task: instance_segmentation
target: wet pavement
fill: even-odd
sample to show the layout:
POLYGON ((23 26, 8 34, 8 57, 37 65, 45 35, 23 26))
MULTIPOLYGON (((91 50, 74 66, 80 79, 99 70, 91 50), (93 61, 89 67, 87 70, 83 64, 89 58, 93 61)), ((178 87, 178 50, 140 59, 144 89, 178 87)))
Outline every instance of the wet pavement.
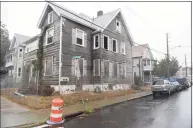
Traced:
POLYGON ((79 118, 76 118, 69 121, 64 124, 64 128, 191 128, 191 88, 189 88, 189 89, 181 91, 182 92, 175 93, 169 97, 165 95, 161 96, 157 96, 157 98, 153 99, 153 97, 149 96, 135 100, 130 101, 126 102, 116 105, 99 110, 98 110, 91 114, 87 116, 79 118))
POLYGON ((1 128, 10 127, 20 127, 17 125, 29 124, 35 122, 37 122, 41 120, 43 115, 40 115, 36 113, 32 112, 28 109, 17 104, 7 100, 8 99, 6 99, 2 97, 1 98, 1 128))

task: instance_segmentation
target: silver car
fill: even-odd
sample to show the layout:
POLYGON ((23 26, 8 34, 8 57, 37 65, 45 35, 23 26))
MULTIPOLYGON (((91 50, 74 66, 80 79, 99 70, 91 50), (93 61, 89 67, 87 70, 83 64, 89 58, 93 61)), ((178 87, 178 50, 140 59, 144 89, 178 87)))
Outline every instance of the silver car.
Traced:
POLYGON ((158 79, 160 80, 156 80, 155 83, 154 81, 152 87, 151 88, 154 98, 158 92, 160 95, 162 92, 163 94, 163 92, 168 94, 169 95, 173 92, 175 91, 175 85, 173 85, 170 81, 162 79, 158 79))

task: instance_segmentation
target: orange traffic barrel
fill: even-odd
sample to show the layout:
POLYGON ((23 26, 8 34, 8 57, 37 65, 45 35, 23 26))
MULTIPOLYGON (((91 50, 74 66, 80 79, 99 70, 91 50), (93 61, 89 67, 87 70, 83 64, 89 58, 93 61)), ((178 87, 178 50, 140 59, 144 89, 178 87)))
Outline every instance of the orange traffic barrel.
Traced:
POLYGON ((49 120, 46 121, 47 124, 52 124, 50 125, 55 124, 59 124, 64 123, 64 120, 62 116, 62 112, 64 101, 62 99, 58 98, 52 100, 52 104, 50 116, 49 120))

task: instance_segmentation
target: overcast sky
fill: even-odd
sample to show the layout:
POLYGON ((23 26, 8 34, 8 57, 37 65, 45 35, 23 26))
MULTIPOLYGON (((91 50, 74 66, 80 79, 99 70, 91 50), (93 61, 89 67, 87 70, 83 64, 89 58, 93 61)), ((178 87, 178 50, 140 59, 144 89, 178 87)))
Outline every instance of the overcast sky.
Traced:
MULTIPOLYGON (((105 13, 112 11, 118 8, 121 8, 125 18, 134 40, 136 43, 143 44, 148 43, 151 48, 166 53, 166 32, 170 33, 169 36, 169 46, 171 50, 173 47, 181 45, 181 47, 178 47, 170 51, 171 56, 177 57, 181 65, 185 66, 184 65, 185 58, 185 54, 187 54, 187 60, 188 66, 190 66, 191 48, 190 50, 191 42, 191 6, 190 2, 55 2, 63 6, 77 13, 84 13, 91 17, 96 17, 97 11, 101 10, 105 13)), ((36 27, 41 14, 45 5, 45 2, 3 2, 1 5, 1 19, 4 24, 6 24, 8 29, 10 33, 10 39, 14 33, 18 33, 29 36, 33 36, 39 34, 40 30, 36 27)), ((165 56, 160 53, 152 51, 155 58, 159 60, 165 56)))

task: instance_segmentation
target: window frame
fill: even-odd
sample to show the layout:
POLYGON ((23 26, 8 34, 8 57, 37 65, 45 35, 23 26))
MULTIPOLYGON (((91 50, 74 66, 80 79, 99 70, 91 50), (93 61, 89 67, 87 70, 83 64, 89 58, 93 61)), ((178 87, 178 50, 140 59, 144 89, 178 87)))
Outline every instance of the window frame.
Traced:
POLYGON ((22 58, 23 57, 23 49, 21 48, 19 48, 18 53, 18 58, 22 58), (21 49, 22 51, 20 52, 21 49), (21 52, 21 56, 20 55, 21 52))
POLYGON ((21 78, 22 74, 22 68, 20 67, 18 67, 17 70, 17 78, 21 78), (19 75, 19 68, 21 69, 20 76, 19 75))
POLYGON ((100 42, 99 38, 99 34, 98 34, 94 35, 93 39, 94 37, 93 41, 94 42, 93 45, 93 49, 98 49, 99 47, 99 43, 100 45, 99 40, 100 42), (96 38, 95 37, 98 36, 98 47, 96 47, 96 39, 95 41, 96 38))
POLYGON ((118 45, 117 40, 118 39, 112 38, 112 51, 116 53, 118 52, 118 45), (117 41, 116 42, 116 51, 113 51, 113 40, 117 41))
POLYGON ((52 26, 52 27, 46 30, 46 46, 50 45, 54 43, 53 38, 54 40, 54 26, 52 26), (52 29, 53 29, 53 34, 52 38, 53 36, 52 43, 47 44, 49 43, 47 42, 48 36, 48 31, 52 29))
POLYGON ((54 23, 53 22, 53 11, 52 11, 48 13, 48 24, 54 23), (50 16, 52 13, 52 21, 50 23, 50 16))
POLYGON ((104 34, 103 35, 103 49, 108 50, 109 50, 109 36, 108 36, 104 34), (108 41, 107 42, 107 49, 104 48, 104 37, 107 37, 108 41))
POLYGON ((121 21, 117 19, 116 20, 116 32, 121 33, 121 21), (118 28, 117 23, 119 23, 119 27, 118 28))
POLYGON ((76 39, 75 44, 79 46, 80 46, 84 47, 85 43, 84 45, 84 31, 80 29, 76 28, 76 37, 75 35, 76 39), (81 31, 83 33, 82 36, 82 45, 78 44, 77 43, 77 31, 81 31))
POLYGON ((121 53, 122 55, 126 55, 126 46, 125 42, 121 42, 121 53), (124 43, 124 53, 122 52, 123 46, 124 43))
POLYGON ((44 67, 45 71, 44 69, 44 76, 52 76, 53 72, 53 57, 54 55, 51 56, 51 57, 52 61, 51 63, 52 63, 51 71, 51 75, 46 74, 47 72, 47 60, 50 56, 48 56, 45 58, 44 67))

